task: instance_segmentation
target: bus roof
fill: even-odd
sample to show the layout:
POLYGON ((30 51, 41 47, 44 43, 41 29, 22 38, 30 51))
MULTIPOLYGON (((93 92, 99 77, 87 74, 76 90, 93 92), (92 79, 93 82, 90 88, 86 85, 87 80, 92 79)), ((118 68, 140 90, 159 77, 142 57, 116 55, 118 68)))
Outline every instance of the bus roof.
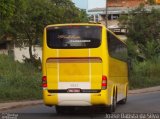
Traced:
POLYGON ((96 23, 67 23, 63 24, 55 24, 47 25, 46 28, 50 27, 59 26, 66 26, 69 25, 67 26, 72 25, 86 25, 95 26, 99 26, 106 27, 102 24, 96 23))

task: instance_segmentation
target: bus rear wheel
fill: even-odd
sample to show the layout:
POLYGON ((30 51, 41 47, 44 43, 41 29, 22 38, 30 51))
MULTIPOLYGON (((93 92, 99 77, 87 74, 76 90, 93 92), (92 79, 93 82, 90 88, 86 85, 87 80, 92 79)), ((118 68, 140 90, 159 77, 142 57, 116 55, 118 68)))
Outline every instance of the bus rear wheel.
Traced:
POLYGON ((126 90, 126 97, 118 102, 118 104, 126 104, 127 100, 128 95, 127 97, 128 91, 127 87, 126 90))
POLYGON ((117 103, 117 96, 115 91, 112 99, 112 102, 111 107, 110 105, 107 111, 109 113, 115 112, 117 103))
POLYGON ((126 104, 127 100, 127 98, 125 98, 121 100, 117 103, 120 104, 126 104))

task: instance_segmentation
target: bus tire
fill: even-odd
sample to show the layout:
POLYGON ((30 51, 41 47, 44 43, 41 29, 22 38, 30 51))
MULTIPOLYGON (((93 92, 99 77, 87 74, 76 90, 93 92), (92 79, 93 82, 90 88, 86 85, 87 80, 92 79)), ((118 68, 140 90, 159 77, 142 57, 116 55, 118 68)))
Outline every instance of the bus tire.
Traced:
POLYGON ((117 94, 114 90, 112 101, 112 103, 108 108, 107 112, 110 113, 115 112, 117 103, 117 94))
POLYGON ((127 100, 126 98, 125 98, 121 100, 117 103, 120 104, 126 104, 127 100))
POLYGON ((126 89, 126 97, 118 102, 118 104, 126 104, 128 96, 127 95, 128 94, 127 91, 128 93, 127 88, 126 89))

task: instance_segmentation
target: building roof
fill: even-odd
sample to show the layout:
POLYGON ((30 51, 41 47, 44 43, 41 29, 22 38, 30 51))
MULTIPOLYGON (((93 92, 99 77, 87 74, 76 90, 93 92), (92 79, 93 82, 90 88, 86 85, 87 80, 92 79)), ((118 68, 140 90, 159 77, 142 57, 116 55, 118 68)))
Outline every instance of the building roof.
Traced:
MULTIPOLYGON (((137 7, 142 3, 144 3, 144 5, 146 0, 108 0, 107 4, 108 8, 107 10, 108 10, 108 14, 117 14, 124 13, 128 13, 128 11, 132 10, 137 7)), ((93 13, 104 14, 106 11, 106 9, 104 8, 96 8, 88 10, 88 13, 95 14, 93 13)))
MULTIPOLYGON (((128 8, 124 7, 108 7, 107 11, 108 9, 108 14, 119 14, 123 12, 127 12, 128 10, 128 8)), ((105 14, 106 12, 106 8, 94 8, 89 10, 88 9, 88 13, 94 13, 105 14)))
MULTIPOLYGON (((139 6, 133 8, 131 7, 108 7, 107 12, 108 10, 108 14, 128 14, 128 12, 132 11, 132 10, 137 8, 139 6)), ((103 14, 101 15, 106 14, 106 8, 96 8, 88 10, 88 13, 91 14, 98 13, 99 14, 103 14)), ((160 5, 151 5, 149 6, 145 6, 144 8, 148 11, 149 11, 153 8, 156 9, 160 9, 160 5)))
POLYGON ((107 6, 110 7, 133 7, 131 8, 139 6, 141 3, 145 4, 146 2, 146 0, 108 0, 108 2, 107 6))

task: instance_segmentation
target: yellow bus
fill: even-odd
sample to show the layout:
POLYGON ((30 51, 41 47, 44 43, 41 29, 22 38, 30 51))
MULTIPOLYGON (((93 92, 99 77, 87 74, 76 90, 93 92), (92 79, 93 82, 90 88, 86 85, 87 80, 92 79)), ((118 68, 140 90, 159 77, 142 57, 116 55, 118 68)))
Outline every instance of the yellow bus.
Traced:
POLYGON ((83 23, 78 23, 76 24, 65 24, 49 25, 44 29, 43 48, 42 69, 43 75, 42 79, 43 95, 43 100, 45 105, 50 106, 55 106, 57 113, 60 113, 67 109, 67 110, 72 109, 77 106, 99 106, 105 107, 106 111, 110 112, 114 112, 116 107, 116 103, 126 103, 127 98, 128 82, 128 76, 127 53, 127 48, 125 43, 116 37, 116 35, 109 30, 103 25, 99 24, 83 23))

